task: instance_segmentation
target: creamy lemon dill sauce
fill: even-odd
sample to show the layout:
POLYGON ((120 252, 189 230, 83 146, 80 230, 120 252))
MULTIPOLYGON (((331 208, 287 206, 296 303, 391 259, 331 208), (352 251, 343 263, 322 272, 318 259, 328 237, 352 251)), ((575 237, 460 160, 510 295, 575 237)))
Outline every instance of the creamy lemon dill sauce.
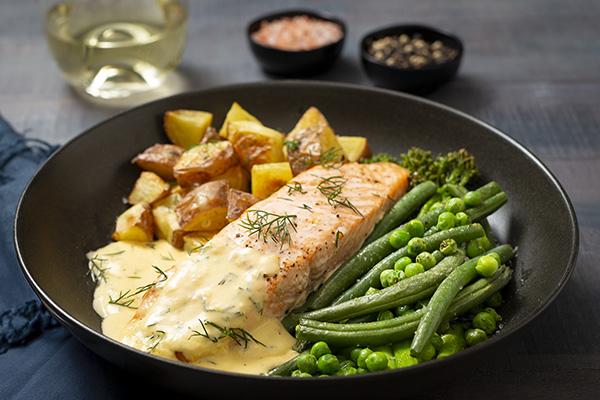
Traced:
POLYGON ((279 261, 276 255, 264 255, 251 248, 239 248, 226 238, 214 238, 197 253, 190 255, 174 248, 161 239, 149 245, 126 242, 116 242, 89 254, 90 268, 98 282, 94 298, 94 309, 103 319, 103 333, 116 340, 146 352, 204 367, 242 373, 257 374, 266 372, 271 368, 288 360, 297 354, 291 348, 295 341, 278 320, 265 314, 264 303, 267 295, 265 278, 276 274, 279 270, 279 261), (141 298, 145 293, 147 297, 142 304, 141 298))

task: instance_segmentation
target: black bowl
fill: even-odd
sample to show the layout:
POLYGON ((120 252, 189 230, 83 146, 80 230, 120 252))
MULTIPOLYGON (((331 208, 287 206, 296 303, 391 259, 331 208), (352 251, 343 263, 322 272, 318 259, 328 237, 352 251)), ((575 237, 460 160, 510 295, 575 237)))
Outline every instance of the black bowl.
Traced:
POLYGON ((43 303, 75 336, 96 353, 133 374, 180 392, 208 398, 304 398, 318 396, 338 397, 345 394, 361 397, 414 394, 476 368, 494 351, 502 351, 552 302, 563 288, 574 267, 578 249, 578 227, 572 206, 562 187, 544 165, 526 149, 502 132, 470 116, 424 99, 387 90, 340 84, 308 82, 277 81, 221 87, 169 97, 133 109, 97 125, 67 143, 49 158, 28 184, 17 208, 14 235, 18 258, 24 274, 43 303), (164 112, 173 109, 200 109, 213 111, 216 126, 220 124, 233 101, 237 101, 266 125, 285 132, 291 130, 303 112, 311 105, 319 108, 339 135, 368 135, 372 151, 399 154, 414 145, 429 149, 435 153, 456 150, 459 145, 475 155, 482 172, 482 182, 496 180, 508 195, 510 201, 489 220, 500 242, 516 245, 519 253, 513 264, 514 278, 504 290, 506 302, 499 310, 504 319, 501 331, 483 343, 451 356, 405 368, 355 376, 323 378, 279 378, 245 375, 209 370, 167 360, 127 347, 102 335, 100 318, 92 308, 94 284, 88 275, 86 253, 110 242, 116 216, 126 209, 121 198, 126 197, 140 172, 130 161, 138 152, 158 142, 166 142, 162 121, 164 112))
POLYGON ((463 46, 461 40, 453 34, 439 29, 421 25, 400 25, 386 28, 372 32, 364 36, 360 43, 360 51, 363 68, 372 81, 378 86, 420 95, 429 93, 450 80, 456 75, 460 65, 463 53, 463 46), (368 53, 369 44, 373 41, 388 36, 395 36, 403 34, 410 36, 420 33, 425 41, 431 43, 439 40, 446 46, 459 51, 453 59, 439 64, 431 63, 420 68, 403 68, 387 65, 383 62, 376 59, 368 53))
POLYGON ((248 40, 253 54, 266 72, 277 75, 291 77, 300 77, 313 75, 324 72, 332 67, 338 58, 341 52, 346 34, 346 28, 343 21, 325 13, 306 10, 289 10, 267 15, 258 18, 249 24, 247 31, 248 40), (263 21, 273 21, 285 17, 291 17, 305 15, 309 17, 331 22, 337 24, 342 30, 342 38, 336 42, 312 50, 300 51, 288 51, 266 46, 257 42, 252 38, 252 34, 258 30, 263 21))

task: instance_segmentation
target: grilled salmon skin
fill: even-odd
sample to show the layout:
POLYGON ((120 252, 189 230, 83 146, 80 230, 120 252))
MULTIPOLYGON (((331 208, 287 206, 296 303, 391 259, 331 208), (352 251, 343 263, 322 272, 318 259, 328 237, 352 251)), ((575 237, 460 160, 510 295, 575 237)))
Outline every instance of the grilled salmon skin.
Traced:
POLYGON ((346 260, 359 249, 375 225, 408 187, 408 170, 392 163, 357 164, 351 163, 335 168, 316 166, 300 174, 266 199, 253 205, 241 217, 224 228, 194 257, 178 264, 167 280, 159 283, 147 292, 122 341, 140 349, 151 349, 160 355, 189 362, 195 362, 240 343, 235 340, 221 340, 232 327, 252 332, 267 319, 280 320, 286 313, 302 304, 310 293, 316 289, 346 260), (206 345, 189 345, 197 337, 221 349, 206 351, 206 345))

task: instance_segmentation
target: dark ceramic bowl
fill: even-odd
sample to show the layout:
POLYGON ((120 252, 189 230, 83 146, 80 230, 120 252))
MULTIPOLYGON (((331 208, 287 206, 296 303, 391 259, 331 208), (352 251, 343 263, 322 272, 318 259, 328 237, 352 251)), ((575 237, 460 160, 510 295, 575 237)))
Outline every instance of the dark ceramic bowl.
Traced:
POLYGON ((17 208, 14 235, 18 258, 27 279, 47 308, 82 342, 99 355, 124 369, 124 374, 143 378, 136 383, 153 382, 176 391, 204 398, 267 398, 304 399, 318 396, 336 398, 349 395, 357 398, 394 395, 394 398, 417 393, 479 368, 495 352, 504 351, 560 293, 572 272, 578 251, 578 228, 573 208, 561 185, 541 162, 524 147, 500 131, 468 115, 424 99, 387 90, 340 84, 308 82, 277 81, 220 87, 169 97, 135 108, 99 124, 64 145, 48 159, 28 184, 17 208), (500 242, 518 246, 518 254, 513 263, 514 277, 504 291, 505 302, 499 310, 504 319, 501 331, 483 343, 448 357, 401 369, 352 376, 324 378, 279 378, 237 374, 205 369, 167 360, 125 346, 101 334, 101 320, 91 307, 95 285, 88 275, 86 253, 109 243, 117 215, 126 209, 123 203, 140 171, 130 160, 141 151, 155 143, 166 142, 162 121, 165 110, 198 109, 214 112, 214 125, 219 126, 233 101, 237 101, 266 125, 284 132, 289 132, 309 105, 320 109, 337 132, 344 135, 367 135, 373 152, 402 153, 415 145, 436 153, 465 148, 475 156, 482 173, 482 182, 496 180, 508 195, 509 202, 488 220, 500 242))
POLYGON ((461 40, 451 33, 438 29, 421 25, 400 25, 386 28, 369 33, 362 38, 359 49, 364 70, 371 80, 378 86, 420 95, 429 93, 450 80, 456 75, 463 55, 463 46, 461 40), (458 55, 451 60, 438 64, 432 63, 420 68, 404 68, 389 66, 370 55, 368 51, 369 46, 372 41, 386 37, 404 34, 410 36, 419 33, 426 42, 441 41, 444 45, 458 51, 458 55))
POLYGON ((263 16, 256 19, 249 24, 247 31, 248 39, 252 52, 262 67, 264 71, 272 74, 290 77, 300 77, 313 75, 324 72, 332 67, 338 58, 341 52, 346 34, 346 28, 344 22, 328 14, 324 13, 306 10, 289 10, 263 16), (300 51, 287 51, 267 46, 259 43, 253 40, 252 36, 259 28, 263 21, 272 21, 286 17, 300 16, 301 15, 306 15, 310 17, 334 23, 338 25, 342 30, 343 35, 339 41, 312 50, 300 51))

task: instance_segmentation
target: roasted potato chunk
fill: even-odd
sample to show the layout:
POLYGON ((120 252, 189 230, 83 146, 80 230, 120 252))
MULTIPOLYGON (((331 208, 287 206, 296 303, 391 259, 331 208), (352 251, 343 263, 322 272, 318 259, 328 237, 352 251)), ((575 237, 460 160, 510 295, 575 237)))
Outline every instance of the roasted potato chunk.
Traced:
POLYGON ((225 138, 228 138, 228 126, 230 122, 239 121, 247 121, 254 122, 260 125, 262 125, 260 121, 240 106, 237 102, 233 102, 232 106, 227 113, 224 121, 219 131, 220 135, 225 138))
POLYGON ((146 242, 147 241, 152 241, 154 236, 154 222, 152 214, 152 209, 150 205, 146 203, 139 203, 134 205, 121 214, 117 219, 115 232, 113 233, 112 238, 117 241, 125 240, 146 242))
POLYGON ((131 161, 139 167, 144 170, 153 172, 165 180, 169 181, 174 180, 173 168, 181 156, 184 150, 182 147, 171 144, 157 144, 148 148, 142 153, 139 154, 131 161))
POLYGON ((128 197, 128 201, 130 204, 145 203, 152 204, 164 197, 169 193, 170 187, 169 183, 165 182, 162 178, 153 172, 143 171, 140 176, 136 181, 133 188, 128 197))
POLYGON ((190 254, 198 251, 218 232, 214 231, 209 232, 192 232, 186 233, 183 239, 183 250, 190 254))
POLYGON ((205 231, 218 230, 224 227, 228 222, 226 217, 228 208, 227 198, 230 187, 228 181, 224 180, 220 180, 206 183, 192 190, 186 194, 175 208, 179 224, 184 231, 205 231))
POLYGON ((203 144, 213 141, 219 141, 226 140, 225 138, 219 135, 219 134, 214 127, 208 127, 200 143, 203 144))
POLYGON ((205 111, 187 110, 179 110, 167 111, 164 116, 164 126, 165 132, 170 141, 176 145, 186 148, 194 144, 200 143, 207 128, 212 125, 213 114, 205 111))
POLYGON ((228 196, 228 205, 227 220, 232 221, 238 219, 243 213, 247 209, 254 204, 261 200, 261 198, 247 192, 234 189, 230 189, 228 196))
POLYGON ((348 162, 356 162, 363 158, 367 158, 371 156, 370 148, 367 140, 365 137, 343 136, 338 136, 337 139, 343 150, 348 162))
POLYGON ((305 111, 305 112, 298 121, 293 129, 289 132, 288 136, 295 136, 298 132, 302 130, 310 127, 314 127, 322 125, 329 126, 328 122, 324 115, 315 107, 311 107, 305 111))
POLYGON ((215 177, 210 180, 212 181, 221 180, 225 180, 229 181, 231 188, 236 189, 247 192, 249 189, 250 175, 247 170, 243 168, 239 163, 226 171, 222 174, 215 177))
POLYGON ((200 144, 187 149, 174 167, 174 175, 178 183, 183 187, 204 183, 224 173, 231 168, 239 163, 239 158, 232 144, 228 141, 219 141, 200 144))
POLYGON ((253 165, 267 163, 279 162, 284 161, 283 146, 284 134, 254 122, 242 121, 228 123, 228 140, 233 144, 242 165, 250 172, 253 165))
POLYGON ((166 206, 160 206, 153 208, 152 213, 154 219, 155 229, 155 234, 157 238, 166 240, 168 242, 173 246, 180 249, 183 248, 183 237, 186 232, 180 227, 177 215, 174 208, 166 206))
POLYGON ((171 208, 174 208, 181 200, 184 194, 184 190, 179 186, 177 185, 170 188, 169 194, 151 205, 154 208, 164 206, 171 208))
POLYGON ((292 170, 288 162, 281 162, 279 163, 257 164, 252 167, 251 176, 252 194, 262 199, 267 197, 280 188, 293 178, 292 170))
POLYGON ((292 169, 294 176, 311 168, 312 166, 320 164, 332 164, 344 162, 345 156, 342 148, 338 142, 335 134, 329 125, 318 125, 305 128, 291 135, 286 138, 287 157, 292 169))

